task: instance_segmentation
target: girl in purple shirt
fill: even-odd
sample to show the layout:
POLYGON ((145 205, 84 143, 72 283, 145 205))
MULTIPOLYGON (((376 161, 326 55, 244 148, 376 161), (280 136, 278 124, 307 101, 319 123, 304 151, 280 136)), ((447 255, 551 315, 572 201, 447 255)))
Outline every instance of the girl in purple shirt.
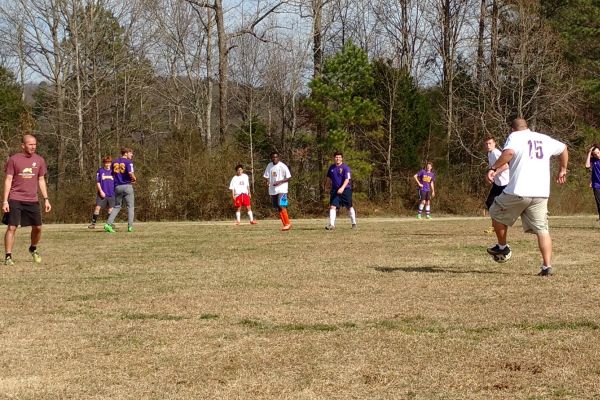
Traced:
POLYGON ((591 169, 591 186, 593 190, 594 195, 600 220, 600 147, 597 145, 593 145, 590 149, 588 153, 585 165, 587 168, 591 169))

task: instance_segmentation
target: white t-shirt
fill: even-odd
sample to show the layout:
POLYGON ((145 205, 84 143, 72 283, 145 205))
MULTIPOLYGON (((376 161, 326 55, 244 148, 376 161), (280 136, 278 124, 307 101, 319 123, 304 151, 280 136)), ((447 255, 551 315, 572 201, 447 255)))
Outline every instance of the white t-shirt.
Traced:
POLYGON ((241 194, 249 194, 249 178, 244 172, 240 175, 235 175, 231 180, 229 187, 230 190, 233 190, 235 198, 241 194))
MULTIPOLYGON (((494 183, 498 186, 506 186, 509 181, 509 168, 495 175, 494 179, 494 183)), ((496 148, 488 153, 488 159, 489 167, 491 167, 501 155, 501 151, 496 148)))
POLYGON ((291 174, 288 168, 284 163, 280 161, 275 166, 271 161, 268 165, 264 173, 263 177, 269 180, 269 194, 272 195, 280 194, 284 193, 288 193, 288 183, 283 183, 277 186, 272 186, 276 181, 280 181, 287 178, 291 178, 291 174))
POLYGON ((546 135, 525 129, 527 130, 516 131, 510 134, 503 149, 512 149, 515 155, 509 163, 510 171, 510 176, 508 185, 504 190, 505 193, 525 197, 537 197, 548 198, 550 193, 550 157, 561 154, 566 148, 565 144, 546 135))

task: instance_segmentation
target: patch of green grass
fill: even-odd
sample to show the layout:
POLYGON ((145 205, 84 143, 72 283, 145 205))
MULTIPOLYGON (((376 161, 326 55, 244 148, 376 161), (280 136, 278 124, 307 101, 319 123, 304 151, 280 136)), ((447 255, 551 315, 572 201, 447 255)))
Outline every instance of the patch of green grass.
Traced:
POLYGON ((184 319, 183 316, 167 314, 159 313, 145 313, 129 312, 125 312, 121 314, 121 319, 126 320, 148 320, 171 321, 179 321, 184 319))

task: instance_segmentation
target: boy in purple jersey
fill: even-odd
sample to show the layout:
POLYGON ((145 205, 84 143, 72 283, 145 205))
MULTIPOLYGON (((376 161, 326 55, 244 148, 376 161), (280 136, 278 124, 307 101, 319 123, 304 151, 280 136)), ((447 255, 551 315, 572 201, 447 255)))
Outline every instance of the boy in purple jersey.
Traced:
POLYGON ((103 167, 97 170, 96 179, 96 205, 91 218, 91 223, 87 228, 94 229, 101 209, 105 207, 110 215, 115 204, 114 189, 114 179, 111 167, 112 159, 109 155, 102 159, 103 167))
POLYGON ((352 203, 351 170, 349 166, 343 162, 343 156, 341 152, 334 153, 334 163, 328 168, 327 176, 331 181, 330 207, 329 212, 329 223, 326 227, 327 230, 335 230, 335 222, 337 214, 337 210, 342 207, 346 207, 348 211, 348 215, 350 219, 352 229, 356 229, 356 215, 352 203))
POLYGON ((417 219, 421 219, 423 210, 425 209, 427 219, 431 219, 430 210, 431 199, 435 196, 435 186, 434 188, 435 175, 432 171, 432 163, 427 161, 425 168, 419 171, 419 172, 413 176, 419 187, 419 199, 420 201, 418 209, 417 219))
POLYGON ((585 168, 591 169, 591 182, 590 184, 593 191, 597 207, 598 214, 600 219, 600 147, 597 145, 593 145, 590 149, 587 156, 585 164, 585 168))
POLYGON ((112 226, 121 208, 123 201, 127 202, 128 216, 128 232, 133 232, 134 210, 134 192, 132 184, 136 182, 137 179, 134 173, 134 168, 132 160, 133 156, 133 149, 124 147, 121 150, 122 156, 112 162, 111 167, 115 185, 115 205, 104 227, 104 231, 111 233, 115 232, 112 226))

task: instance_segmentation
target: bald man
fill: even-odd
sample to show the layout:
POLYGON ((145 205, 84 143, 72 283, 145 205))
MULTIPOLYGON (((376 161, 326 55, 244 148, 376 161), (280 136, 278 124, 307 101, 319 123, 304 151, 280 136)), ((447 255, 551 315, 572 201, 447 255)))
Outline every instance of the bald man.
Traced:
POLYGON ((511 131, 501 155, 491 166, 486 175, 487 182, 492 182, 502 166, 508 162, 510 173, 509 182, 502 193, 496 197, 489 211, 498 242, 495 246, 488 248, 487 252, 498 262, 504 262, 512 256, 511 250, 507 243, 507 236, 508 226, 512 226, 517 219, 521 217, 524 232, 536 234, 542 258, 542 264, 539 276, 552 276, 551 260, 552 254, 552 243, 549 231, 547 213, 547 203, 550 192, 550 160, 552 156, 558 156, 559 168, 555 181, 563 185, 566 181, 568 158, 568 151, 565 144, 546 135, 531 131, 523 118, 517 118, 512 122, 511 131))
POLYGON ((44 208, 46 213, 51 210, 45 179, 47 169, 45 161, 42 157, 36 154, 37 141, 33 135, 24 135, 21 146, 23 151, 10 157, 5 166, 4 196, 2 209, 4 213, 3 222, 8 225, 4 240, 6 254, 4 264, 10 266, 14 265, 12 253, 16 230, 19 225, 23 227, 32 226, 29 251, 35 263, 41 263, 42 259, 37 250, 37 245, 41 239, 42 221, 38 193, 38 187, 44 199, 44 208))

